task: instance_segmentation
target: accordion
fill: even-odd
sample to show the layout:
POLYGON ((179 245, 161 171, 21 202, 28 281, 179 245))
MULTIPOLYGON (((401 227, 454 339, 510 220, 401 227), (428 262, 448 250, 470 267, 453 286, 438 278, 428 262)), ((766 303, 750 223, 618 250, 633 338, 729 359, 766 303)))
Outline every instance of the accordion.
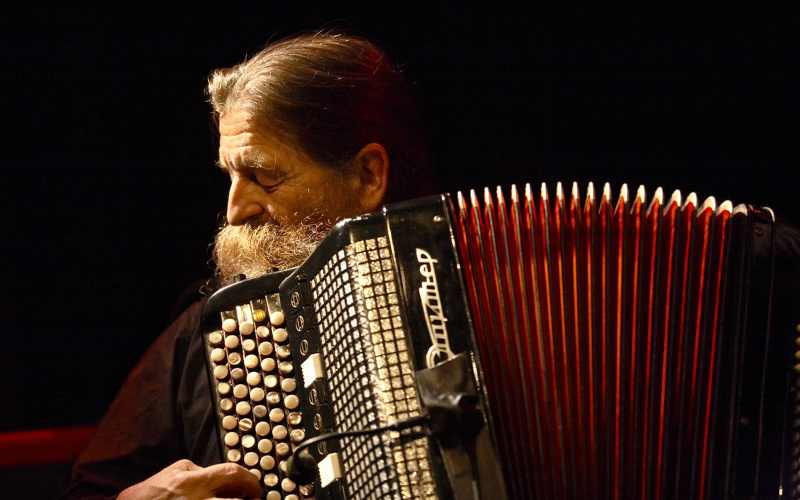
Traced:
POLYGON ((582 202, 576 185, 567 197, 559 184, 552 200, 545 185, 539 196, 512 188, 508 203, 503 191, 440 196, 385 206, 381 211, 340 222, 301 267, 241 281, 216 292, 206 303, 203 320, 211 395, 217 411, 221 460, 243 464, 261 479, 268 499, 467 498, 800 498, 800 372, 797 328, 800 321, 800 238, 794 229, 777 221, 770 210, 675 195, 667 199, 659 188, 648 202, 642 187, 631 197, 624 185, 615 199, 607 185, 598 197, 590 184, 582 202), (301 446, 313 460, 314 477, 295 481, 289 458, 301 446))

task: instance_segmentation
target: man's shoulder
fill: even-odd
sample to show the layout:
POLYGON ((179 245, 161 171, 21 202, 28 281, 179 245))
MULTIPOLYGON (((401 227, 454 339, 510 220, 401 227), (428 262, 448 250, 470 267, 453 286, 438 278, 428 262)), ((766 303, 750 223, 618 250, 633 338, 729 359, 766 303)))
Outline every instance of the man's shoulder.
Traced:
POLYGON ((191 311, 194 315, 199 315, 202 307, 196 304, 203 304, 215 286, 213 279, 204 278, 196 281, 185 287, 176 300, 171 311, 169 323, 172 324, 184 315, 184 313, 191 311))

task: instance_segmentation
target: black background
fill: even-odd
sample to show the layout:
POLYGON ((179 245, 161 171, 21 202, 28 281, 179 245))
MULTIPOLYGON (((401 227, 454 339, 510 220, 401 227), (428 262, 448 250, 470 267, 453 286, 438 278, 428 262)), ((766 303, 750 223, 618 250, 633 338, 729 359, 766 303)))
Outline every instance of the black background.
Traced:
POLYGON ((186 2, 182 8, 140 3, 66 4, 58 7, 30 2, 1 7, 0 98, 2 105, 2 269, 0 273, 0 431, 94 423, 101 415, 131 367, 165 325, 174 300, 187 285, 208 275, 208 248, 226 199, 228 181, 214 166, 213 136, 203 92, 206 75, 214 68, 236 64, 272 39, 328 26, 353 29, 385 47, 415 85, 438 169, 440 191, 528 182, 589 182, 665 188, 772 207, 789 218, 800 219, 796 171, 798 148, 798 13, 782 5, 743 7, 721 5, 679 9, 662 2, 598 8, 573 3, 557 8, 466 2, 376 2, 356 4, 274 1, 268 2, 219 2, 212 7, 186 2))

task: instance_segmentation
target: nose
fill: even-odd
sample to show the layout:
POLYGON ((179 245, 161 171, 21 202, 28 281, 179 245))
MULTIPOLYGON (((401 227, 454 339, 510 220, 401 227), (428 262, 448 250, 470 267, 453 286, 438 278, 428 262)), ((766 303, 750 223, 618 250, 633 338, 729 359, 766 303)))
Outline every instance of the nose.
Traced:
POLYGON ((263 215, 266 210, 264 202, 260 199, 264 196, 263 190, 259 189, 256 183, 240 175, 234 175, 232 179, 229 195, 227 209, 227 219, 230 224, 235 226, 240 225, 250 218, 263 215))

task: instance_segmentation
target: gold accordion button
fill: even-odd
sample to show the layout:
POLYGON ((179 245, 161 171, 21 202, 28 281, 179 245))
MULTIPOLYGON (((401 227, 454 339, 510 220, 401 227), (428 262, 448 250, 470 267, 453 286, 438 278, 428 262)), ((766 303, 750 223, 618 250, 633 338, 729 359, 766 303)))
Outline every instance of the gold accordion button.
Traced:
POLYGON ((266 318, 266 313, 264 310, 260 309, 256 309, 255 311, 254 309, 252 316, 254 321, 258 323, 263 322, 266 318))

